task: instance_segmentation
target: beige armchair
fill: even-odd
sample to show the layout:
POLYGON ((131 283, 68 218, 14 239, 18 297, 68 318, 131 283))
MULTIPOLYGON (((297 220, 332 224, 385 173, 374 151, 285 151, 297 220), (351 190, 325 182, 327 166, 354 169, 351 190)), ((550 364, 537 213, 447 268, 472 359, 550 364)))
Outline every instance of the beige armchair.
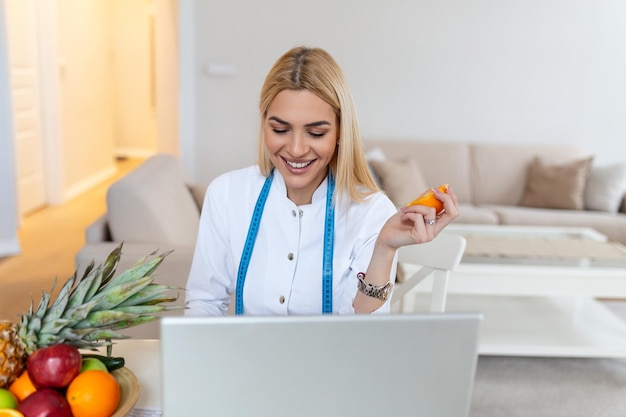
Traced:
MULTIPOLYGON (((86 229, 86 242, 75 257, 77 268, 81 271, 93 260, 97 263, 103 262, 111 251, 123 241, 123 249, 118 271, 128 269, 139 259, 156 251, 159 253, 172 250, 156 272, 158 282, 182 288, 178 293, 178 303, 183 306, 185 297, 184 290, 190 267, 198 228, 201 204, 206 186, 192 184, 178 159, 169 154, 158 154, 149 158, 133 171, 110 186, 106 198, 107 212, 86 229)), ((146 338, 159 338, 158 321, 129 329, 123 332, 133 337, 146 338)), ((181 315, 183 311, 175 311, 166 314, 173 315, 181 315)))

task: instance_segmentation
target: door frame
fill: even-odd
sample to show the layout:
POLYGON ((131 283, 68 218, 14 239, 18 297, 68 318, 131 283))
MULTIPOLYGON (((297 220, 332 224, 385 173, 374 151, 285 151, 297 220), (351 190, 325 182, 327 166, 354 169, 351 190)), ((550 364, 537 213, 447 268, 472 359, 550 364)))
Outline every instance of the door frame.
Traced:
POLYGON ((197 67, 195 18, 196 0, 178 0, 178 6, 179 18, 178 22, 179 28, 179 107, 179 124, 178 128, 180 159, 192 178, 197 179, 196 164, 196 154, 195 139, 197 134, 196 117, 196 80, 198 72, 197 67))
MULTIPOLYGON (((21 249, 17 234, 17 230, 20 220, 18 211, 16 181, 17 175, 15 167, 14 134, 14 129, 9 68, 8 42, 6 38, 6 30, 0 33, 0 134, 9 140, 0 140, 0 198, 5 209, 0 217, 0 257, 5 256, 19 254, 21 249)), ((0 2, 0 27, 6 27, 5 21, 6 17, 4 2, 0 2)))

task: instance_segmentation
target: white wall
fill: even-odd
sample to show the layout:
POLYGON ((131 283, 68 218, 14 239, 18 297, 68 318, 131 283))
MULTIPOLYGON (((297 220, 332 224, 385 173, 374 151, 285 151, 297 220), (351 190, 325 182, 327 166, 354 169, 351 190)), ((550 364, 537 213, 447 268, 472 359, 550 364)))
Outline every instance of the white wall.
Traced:
POLYGON ((193 16, 193 41, 192 50, 180 52, 194 61, 181 65, 193 79, 186 88, 196 94, 180 107, 195 114, 180 116, 195 123, 193 127, 181 130, 181 151, 195 178, 204 182, 227 170, 254 162, 258 121, 257 102, 262 80, 274 61, 288 48, 301 44, 323 47, 333 54, 344 70, 354 93, 363 137, 503 142, 570 143, 581 145, 596 154, 598 163, 622 160, 626 151, 626 125, 623 121, 626 104, 626 3, 622 0, 390 0, 372 3, 359 0, 318 0, 310 3, 285 0, 247 1, 181 0, 181 17, 193 16), (206 73, 207 65, 226 64, 237 70, 231 77, 206 73))

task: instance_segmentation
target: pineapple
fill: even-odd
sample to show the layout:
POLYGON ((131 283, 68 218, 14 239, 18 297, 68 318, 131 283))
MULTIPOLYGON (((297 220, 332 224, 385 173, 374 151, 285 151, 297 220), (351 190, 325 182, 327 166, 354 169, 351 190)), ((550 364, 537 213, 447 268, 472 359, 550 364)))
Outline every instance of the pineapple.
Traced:
POLYGON ((67 343, 82 349, 92 349, 102 346, 107 346, 110 354, 111 340, 128 338, 116 331, 149 322, 159 318, 155 314, 163 311, 185 308, 181 306, 162 304, 175 301, 178 297, 171 297, 166 294, 175 287, 154 283, 153 273, 170 251, 149 259, 153 253, 137 261, 133 267, 114 276, 122 251, 122 243, 109 254, 105 262, 96 267, 94 260, 89 264, 81 278, 77 280, 77 271, 65 283, 53 301, 50 294, 54 288, 54 283, 50 292, 43 291, 38 307, 34 311, 32 297, 28 314, 21 314, 21 322, 0 321, 0 387, 7 388, 24 370, 28 356, 37 349, 59 343, 67 343))

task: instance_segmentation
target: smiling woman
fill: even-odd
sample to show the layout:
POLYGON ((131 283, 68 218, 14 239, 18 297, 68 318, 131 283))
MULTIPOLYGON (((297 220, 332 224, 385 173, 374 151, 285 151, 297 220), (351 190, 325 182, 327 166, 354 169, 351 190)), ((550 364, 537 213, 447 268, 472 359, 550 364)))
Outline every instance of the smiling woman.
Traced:
POLYGON ((396 272, 396 250, 401 246, 430 241, 458 215, 456 196, 452 190, 434 193, 446 209, 437 216, 434 208, 417 204, 397 211, 389 199, 377 189, 366 164, 352 97, 340 67, 325 50, 317 48, 296 47, 282 55, 270 70, 262 87, 259 108, 261 126, 258 144, 258 165, 225 173, 211 183, 206 192, 194 257, 187 285, 188 315, 226 314, 233 295, 237 314, 270 315, 336 313, 343 314, 389 312, 391 295, 396 272))

